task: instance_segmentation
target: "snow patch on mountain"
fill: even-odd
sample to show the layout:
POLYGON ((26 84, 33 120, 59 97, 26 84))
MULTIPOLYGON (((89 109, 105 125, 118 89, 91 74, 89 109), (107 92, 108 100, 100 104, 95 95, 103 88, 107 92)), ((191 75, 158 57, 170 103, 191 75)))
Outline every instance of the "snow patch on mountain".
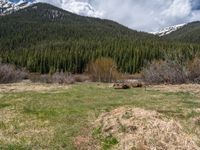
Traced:
POLYGON ((9 0, 0 0, 0 15, 2 15, 9 14, 16 11, 27 7, 34 3, 42 2, 45 3, 49 3, 60 8, 71 12, 76 14, 84 16, 97 17, 102 17, 103 14, 99 11, 95 10, 90 3, 86 0, 57 0, 53 1, 41 0, 20 0, 17 2, 12 2, 9 0))
POLYGON ((12 2, 8 0, 0 0, 0 15, 4 15, 9 14, 13 12, 17 11, 21 9, 23 9, 29 6, 35 2, 31 2, 27 0, 21 0, 16 3, 12 2))
POLYGON ((164 28, 157 32, 156 32, 151 33, 157 35, 161 37, 162 36, 167 35, 181 28, 187 24, 184 24, 186 23, 182 24, 171 26, 164 28))

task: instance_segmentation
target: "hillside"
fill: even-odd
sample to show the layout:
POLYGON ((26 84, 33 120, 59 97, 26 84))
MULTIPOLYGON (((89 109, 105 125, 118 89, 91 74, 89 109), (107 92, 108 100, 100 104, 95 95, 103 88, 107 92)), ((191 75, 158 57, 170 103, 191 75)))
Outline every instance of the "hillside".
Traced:
POLYGON ((179 24, 177 25, 166 27, 157 32, 152 32, 152 34, 157 35, 160 37, 167 35, 183 27, 185 24, 179 24))
POLYGON ((196 21, 198 22, 194 22, 187 24, 181 28, 179 28, 179 29, 175 31, 170 33, 170 34, 164 36, 165 39, 174 40, 183 42, 192 43, 200 43, 200 21, 196 21))
POLYGON ((70 38, 74 38, 79 39, 83 38, 89 40, 93 40, 97 38, 105 38, 114 37, 116 38, 121 37, 126 38, 126 37, 134 39, 134 40, 148 37, 152 37, 150 34, 133 31, 115 22, 108 20, 103 20, 96 18, 85 17, 74 14, 55 7, 48 4, 38 3, 9 15, 4 16, 0 18, 0 25, 1 29, 0 33, 1 37, 1 44, 0 49, 7 49, 7 45, 6 40, 8 39, 12 41, 15 40, 16 45, 14 45, 14 49, 23 47, 29 47, 35 43, 47 40, 56 41, 67 40, 70 38))
POLYGON ((38 72, 45 73, 59 71, 61 70, 74 73, 81 73, 85 70, 87 63, 99 57, 112 57, 117 63, 119 71, 132 73, 139 72, 146 63, 154 59, 164 58, 166 52, 175 54, 171 55, 174 57, 183 53, 184 55, 184 59, 190 58, 200 49, 199 45, 192 45, 176 43, 170 43, 160 40, 159 37, 149 34, 132 30, 117 23, 109 20, 105 20, 81 16, 68 12, 50 5, 48 4, 38 3, 8 15, 2 16, 0 18, 0 60, 4 63, 12 63, 19 66, 25 67, 32 72, 38 72), (180 51, 173 51, 178 48, 180 51))

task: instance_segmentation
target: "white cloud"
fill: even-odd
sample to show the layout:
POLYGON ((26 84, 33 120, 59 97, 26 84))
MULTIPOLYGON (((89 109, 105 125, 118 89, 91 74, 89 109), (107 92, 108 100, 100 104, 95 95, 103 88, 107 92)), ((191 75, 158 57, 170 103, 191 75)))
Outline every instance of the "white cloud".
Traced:
POLYGON ((120 0, 95 0, 94 5, 98 10, 102 10, 104 13, 104 17, 109 19, 113 19, 123 24, 135 29, 147 31, 155 31, 167 26, 175 25, 176 24, 180 24, 196 20, 200 20, 200 11, 198 10, 193 11, 194 7, 196 7, 200 5, 200 0, 128 0, 124 1, 120 0))
POLYGON ((174 0, 169 6, 167 9, 162 12, 163 16, 169 17, 171 18, 176 17, 174 18, 178 17, 179 18, 184 17, 189 15, 191 10, 191 5, 189 0, 174 0))
POLYGON ((55 5, 62 8, 82 15, 86 15, 105 18, 117 21, 122 24, 134 29, 146 31, 155 31, 161 28, 172 25, 179 24, 196 20, 200 20, 200 0, 39 0, 37 1, 47 2, 55 5))
POLYGON ((101 12, 100 12, 96 10, 94 10, 94 9, 88 1, 89 0, 35 0, 38 2, 44 2, 52 4, 65 10, 67 10, 74 13, 81 15, 97 17, 102 17, 101 12))

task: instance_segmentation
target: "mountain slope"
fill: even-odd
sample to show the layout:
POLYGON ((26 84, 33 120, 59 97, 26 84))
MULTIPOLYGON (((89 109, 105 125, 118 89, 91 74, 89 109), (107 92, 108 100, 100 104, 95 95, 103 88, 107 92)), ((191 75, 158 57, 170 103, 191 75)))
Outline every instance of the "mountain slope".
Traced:
POLYGON ((102 39, 111 37, 118 38, 116 37, 123 38, 129 38, 133 40, 145 38, 150 37, 155 37, 149 34, 135 31, 129 29, 115 22, 109 20, 105 20, 94 18, 79 16, 50 5, 48 4, 38 3, 26 8, 18 11, 10 15, 5 15, 7 16, 0 17, 0 28, 1 42, 0 49, 6 48, 7 43, 4 43, 5 39, 15 40, 17 44, 13 47, 16 49, 21 46, 25 47, 29 47, 35 42, 40 42, 48 40, 56 41, 67 40, 70 38, 82 39, 81 38, 94 40, 95 38, 102 39), (20 42, 21 38, 25 38, 28 37, 32 37, 25 40, 27 41, 20 42), (17 38, 13 39, 17 34, 17 38))
MULTIPOLYGON (((53 3, 53 1, 48 2, 51 3, 64 10, 71 11, 69 12, 75 13, 79 15, 95 17, 101 17, 101 12, 96 11, 91 5, 90 3, 84 1, 70 0, 63 0, 61 1, 57 1, 57 3, 53 3)), ((18 0, 14 1, 6 0, 0 0, 0 15, 6 15, 19 10, 22 9, 23 9, 31 5, 39 2, 41 0, 18 0)))
POLYGON ((164 36, 164 38, 169 40, 178 41, 190 43, 200 43, 200 21, 196 21, 198 22, 193 22, 188 24, 169 34, 164 36))
POLYGON ((153 34, 160 36, 160 37, 163 36, 167 35, 181 28, 185 25, 187 24, 178 24, 180 25, 176 25, 164 28, 157 32, 153 32, 153 34))
POLYGON ((48 4, 38 3, 8 15, 0 16, 0 61, 4 63, 12 63, 26 68, 32 72, 37 72, 46 73, 58 71, 64 71, 76 73, 82 73, 90 61, 100 57, 112 57, 116 62, 120 71, 132 73, 139 72, 144 65, 150 61, 156 59, 163 59, 165 52, 172 53, 174 54, 170 56, 176 57, 176 51, 173 49, 179 48, 178 54, 183 53, 187 56, 187 50, 191 51, 191 47, 194 47, 194 50, 198 50, 198 46, 194 45, 170 43, 163 41, 157 36, 150 34, 135 31, 121 25, 113 21, 81 16, 68 12, 48 4))
POLYGON ((15 3, 8 0, 0 0, 0 16, 10 14, 21 9, 23 9, 33 4, 33 1, 23 0, 18 1, 20 2, 15 3))

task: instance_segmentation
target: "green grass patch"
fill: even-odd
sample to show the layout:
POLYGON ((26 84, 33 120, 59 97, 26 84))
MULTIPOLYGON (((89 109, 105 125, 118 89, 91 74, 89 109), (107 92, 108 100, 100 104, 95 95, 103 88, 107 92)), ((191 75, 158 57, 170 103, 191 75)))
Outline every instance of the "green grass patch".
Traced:
MULTIPOLYGON (((4 129, 4 126, 12 126, 21 132, 23 132, 29 122, 26 120, 34 120, 34 123, 30 125, 36 130, 41 131, 45 130, 46 126, 52 128, 52 135, 50 136, 51 131, 44 133, 48 135, 42 141, 36 141, 40 134, 34 135, 29 135, 32 139, 31 146, 36 148, 39 144, 39 149, 74 149, 73 139, 79 135, 83 134, 84 129, 90 127, 92 122, 97 119, 98 116, 104 112, 107 112, 113 109, 121 106, 138 107, 150 110, 155 110, 170 118, 175 118, 187 123, 189 119, 199 115, 195 112, 187 111, 200 108, 199 97, 187 92, 182 92, 174 93, 157 91, 148 87, 147 90, 143 88, 124 90, 115 90, 106 84, 97 85, 96 83, 85 83, 83 84, 77 84, 65 90, 58 90, 53 92, 49 91, 43 92, 16 92, 4 93, 2 98, 0 98, 0 111, 9 106, 12 106, 12 111, 20 113, 20 115, 15 117, 7 124, 0 122, 0 129, 4 129), (48 125, 44 125, 47 121, 48 125), (50 143, 44 143, 48 141, 50 143)), ((116 145, 118 142, 115 137, 101 137, 101 128, 93 129, 93 137, 100 140, 103 149, 109 149, 116 145)), ((27 143, 23 142, 23 138, 19 139, 22 147, 26 147, 27 143)), ((5 147, 10 142, 0 141, 1 145, 5 147)), ((10 118, 11 110, 7 110, 7 114, 3 114, 10 118)), ((127 112, 123 117, 127 119, 131 117, 127 112)), ((10 147, 17 149, 17 147, 14 142, 10 147)), ((10 138, 15 138, 15 135, 9 134, 10 138)), ((122 127, 121 131, 127 130, 122 127)))
POLYGON ((187 114, 187 118, 191 118, 200 117, 200 112, 192 111, 191 112, 187 114))
POLYGON ((11 106, 10 105, 10 104, 3 103, 1 104, 0 102, 0 109, 3 108, 11 106))
POLYGON ((1 147, 0 145, 0 149, 5 150, 31 150, 31 148, 22 146, 23 145, 15 144, 10 144, 4 147, 1 147))
POLYGON ((109 136, 105 138, 105 140, 104 138, 102 142, 103 146, 103 149, 105 150, 109 150, 110 149, 117 144, 118 144, 118 142, 116 138, 112 136, 109 136))
POLYGON ((5 129, 6 127, 5 123, 2 121, 0 121, 0 129, 5 129))

